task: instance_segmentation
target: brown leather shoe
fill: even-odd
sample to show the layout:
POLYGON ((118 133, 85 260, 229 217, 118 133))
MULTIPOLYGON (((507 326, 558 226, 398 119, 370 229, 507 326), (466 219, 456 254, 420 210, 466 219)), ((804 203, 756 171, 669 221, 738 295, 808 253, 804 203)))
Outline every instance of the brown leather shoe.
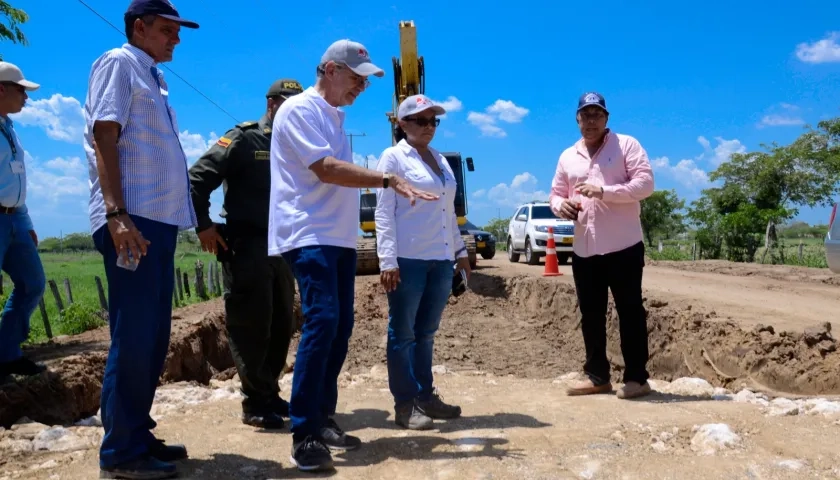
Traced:
POLYGON ((629 381, 617 391, 616 396, 621 399, 628 399, 640 397, 650 394, 652 390, 650 384, 647 382, 640 384, 637 382, 629 381))
POLYGON ((600 385, 596 385, 589 379, 584 380, 573 383, 567 390, 567 395, 572 396, 576 396, 608 393, 612 391, 612 386, 610 382, 600 385))

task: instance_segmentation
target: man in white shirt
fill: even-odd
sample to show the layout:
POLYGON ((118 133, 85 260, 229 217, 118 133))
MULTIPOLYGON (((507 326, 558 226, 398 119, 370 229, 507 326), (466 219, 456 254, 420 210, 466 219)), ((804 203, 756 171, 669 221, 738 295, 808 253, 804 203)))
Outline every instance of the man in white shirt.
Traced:
POLYGON ((437 200, 437 196, 416 189, 401 178, 355 165, 343 125, 345 113, 338 108, 351 105, 369 84, 368 76, 384 77, 384 71, 372 63, 366 49, 362 44, 348 40, 338 40, 327 49, 317 67, 317 83, 300 94, 287 100, 277 111, 273 125, 271 149, 271 184, 268 246, 270 255, 281 255, 292 268, 298 283, 305 320, 296 357, 290 403, 291 430, 293 434, 292 461, 302 472, 333 468, 329 449, 346 450, 358 448, 360 440, 344 433, 331 417, 335 413, 338 391, 337 378, 345 359, 354 322, 354 293, 360 188, 391 188, 414 204, 415 200, 437 200))

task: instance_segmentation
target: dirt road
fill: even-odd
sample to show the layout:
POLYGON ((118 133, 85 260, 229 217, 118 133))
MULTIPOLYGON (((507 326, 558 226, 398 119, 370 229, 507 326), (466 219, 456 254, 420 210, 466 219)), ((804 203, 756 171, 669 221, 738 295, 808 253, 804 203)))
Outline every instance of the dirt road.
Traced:
MULTIPOLYGON (((237 421, 238 401, 228 400, 189 406, 160 420, 158 436, 188 445, 191 458, 180 463, 181 478, 209 480, 314 478, 411 480, 444 479, 660 479, 705 480, 712 478, 791 479, 840 478, 840 453, 835 446, 840 427, 824 415, 767 415, 769 410, 738 400, 742 397, 722 396, 723 400, 710 400, 708 390, 694 389, 694 395, 658 393, 643 401, 621 401, 612 394, 586 398, 565 396, 563 385, 547 380, 527 380, 479 375, 436 375, 437 383, 449 400, 462 405, 465 413, 461 419, 439 423, 436 430, 412 433, 395 427, 384 371, 344 378, 337 421, 365 442, 360 450, 336 456, 337 471, 333 475, 299 473, 289 461, 291 441, 288 429, 273 433, 257 431, 237 421)), ((11 478, 68 480, 96 478, 98 471, 96 437, 76 452, 31 452, 27 466, 11 463, 6 471, 11 478)), ((659 390, 673 389, 674 385, 656 384, 659 390)), ((79 439, 87 436, 78 430, 100 430, 76 428, 79 439)))
MULTIPOLYGON (((608 396, 581 400, 566 397, 552 379, 580 369, 584 355, 570 266, 561 266, 564 277, 542 277, 543 265, 512 264, 500 256, 490 261, 480 260, 465 296, 450 299, 435 345, 435 363, 445 365, 452 374, 441 377, 446 398, 464 404, 469 418, 444 426, 440 434, 405 435, 390 428, 388 388, 381 375, 365 376, 384 364, 387 303, 375 276, 356 278, 356 323, 344 372, 361 380, 342 389, 342 413, 357 412, 345 422, 371 445, 347 457, 336 478, 730 478, 834 478, 831 465, 840 463, 835 440, 839 425, 822 419, 821 414, 840 414, 840 403, 827 407, 801 406, 796 412, 823 412, 814 416, 782 409, 793 418, 763 417, 764 412, 738 402, 687 401, 679 397, 627 404, 608 396), (722 426, 703 427, 718 438, 740 445, 709 457, 697 453, 707 441, 697 438, 692 425, 728 423, 735 435, 722 426), (487 378, 467 375, 470 371, 487 372, 487 378)), ((840 285, 826 270, 697 262, 694 270, 685 265, 652 264, 646 269, 644 285, 650 336, 649 369, 654 379, 672 381, 682 377, 697 377, 737 392, 744 387, 773 396, 840 396, 840 355, 831 325, 840 311, 840 285)), ((32 349, 30 353, 48 362, 50 373, 27 381, 0 385, 0 425, 8 427, 23 415, 49 425, 68 425, 96 413, 108 338, 107 328, 32 349)), ((298 478, 288 465, 288 436, 253 432, 237 421, 238 404, 231 401, 193 406, 163 422, 161 434, 171 441, 186 440, 195 458, 185 464, 192 478, 298 478)), ((222 306, 219 300, 178 310, 174 316, 172 342, 162 382, 228 380, 234 374, 225 336, 222 306)), ((95 470, 95 448, 75 452, 68 458, 28 451, 14 431, 0 432, 0 478, 88 478, 95 470), (67 464, 67 471, 42 471, 67 464), (24 471, 45 466, 38 474, 24 471)), ((611 304, 608 321, 608 353, 615 382, 623 371, 615 310, 611 304)))

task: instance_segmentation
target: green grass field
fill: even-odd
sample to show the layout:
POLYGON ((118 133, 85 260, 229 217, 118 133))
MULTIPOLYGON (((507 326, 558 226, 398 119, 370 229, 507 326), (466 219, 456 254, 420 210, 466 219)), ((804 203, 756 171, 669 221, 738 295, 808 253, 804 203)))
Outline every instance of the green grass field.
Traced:
MULTIPOLYGON (((782 248, 784 255, 784 265, 799 266, 818 268, 827 268, 824 240, 820 238, 807 238, 802 240, 802 254, 800 259, 799 249, 800 239, 781 239, 782 248)), ((692 246, 690 242, 670 240, 663 243, 663 252, 658 252, 656 247, 647 246, 647 254, 654 260, 688 261, 692 260, 692 246)), ((765 248, 761 247, 757 250, 754 263, 761 263, 765 248)), ((764 260, 765 264, 771 264, 771 257, 768 252, 764 260)), ((781 264, 782 262, 777 259, 777 264, 781 264)))
MULTIPOLYGON (((101 309, 95 279, 96 275, 100 277, 107 301, 107 282, 101 257, 97 252, 84 253, 41 253, 41 258, 45 269, 46 279, 55 281, 65 307, 64 314, 60 315, 53 295, 48 284, 43 298, 53 336, 79 333, 105 324, 99 313, 101 309), (64 286, 64 278, 69 279, 74 304, 69 306, 64 286)), ((203 301, 195 295, 195 265, 197 260, 201 260, 204 265, 205 284, 208 284, 209 263, 216 263, 214 256, 203 252, 187 251, 179 251, 176 255, 176 267, 189 274, 191 298, 184 295, 184 305, 203 301)), ((40 309, 37 307, 31 318, 31 329, 28 343, 37 343, 47 340, 46 332, 40 309)), ((0 301, 4 304, 13 287, 11 280, 4 273, 3 278, 3 294, 0 301)), ((207 289, 207 293, 211 298, 215 294, 207 289)))

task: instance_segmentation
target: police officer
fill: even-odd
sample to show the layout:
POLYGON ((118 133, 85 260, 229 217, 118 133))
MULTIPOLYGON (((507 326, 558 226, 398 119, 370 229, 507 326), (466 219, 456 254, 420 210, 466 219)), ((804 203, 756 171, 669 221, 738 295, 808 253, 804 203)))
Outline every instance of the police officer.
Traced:
POLYGON ((279 396, 278 378, 282 373, 294 328, 293 309, 295 286, 293 274, 282 257, 268 257, 267 248, 270 178, 269 154, 273 120, 277 109, 288 97, 303 92, 300 82, 290 79, 281 79, 272 84, 268 91, 266 112, 258 122, 244 122, 225 133, 190 169, 191 194, 198 220, 197 231, 203 250, 215 254, 222 264, 227 334, 232 355, 242 383, 243 403, 242 423, 262 428, 283 428, 283 417, 288 417, 288 403, 279 396), (214 223, 209 216, 210 194, 224 182, 224 198, 221 215, 227 221, 223 224, 214 223))

